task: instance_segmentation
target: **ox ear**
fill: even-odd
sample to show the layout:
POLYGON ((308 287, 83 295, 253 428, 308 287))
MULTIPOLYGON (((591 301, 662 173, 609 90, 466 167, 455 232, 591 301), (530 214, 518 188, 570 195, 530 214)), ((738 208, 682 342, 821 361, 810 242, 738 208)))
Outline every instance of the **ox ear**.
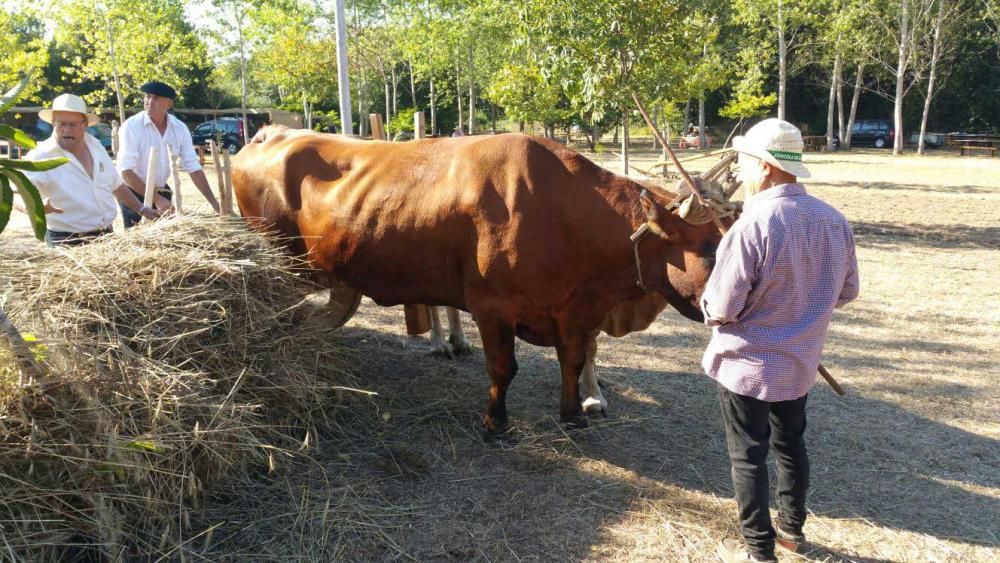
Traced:
POLYGON ((647 222, 654 223, 658 220, 659 213, 657 204, 648 190, 643 189, 640 195, 640 202, 645 213, 647 222))

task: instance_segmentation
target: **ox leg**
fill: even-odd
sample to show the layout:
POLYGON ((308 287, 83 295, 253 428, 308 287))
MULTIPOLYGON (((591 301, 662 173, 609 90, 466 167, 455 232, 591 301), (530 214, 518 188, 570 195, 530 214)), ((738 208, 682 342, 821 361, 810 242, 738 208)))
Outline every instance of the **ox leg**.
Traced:
POLYGON ((586 344, 586 339, 582 337, 567 338, 557 346, 557 353, 561 368, 562 382, 560 409, 561 420, 572 428, 583 428, 587 426, 587 421, 583 414, 579 391, 579 381, 587 357, 586 344))
POLYGON ((507 427, 506 394, 507 390, 518 369, 514 351, 514 328, 497 321, 490 322, 480 318, 479 327, 482 340, 487 370, 490 378, 489 401, 486 413, 484 417, 484 425, 487 431, 492 434, 499 434, 507 427))
POLYGON ((595 363, 598 331, 594 331, 588 337, 586 352, 586 360, 579 381, 579 390, 582 403, 582 408, 585 414, 590 415, 600 414, 607 418, 608 414, 608 404, 602 393, 595 371, 595 363))
POLYGON ((440 317, 440 307, 434 306, 429 307, 430 312, 431 332, 430 338, 431 342, 431 354, 445 356, 452 360, 454 356, 450 345, 444 341, 444 333, 442 323, 440 317))
POLYGON ((455 355, 460 355, 471 352, 472 348, 465 336, 462 322, 459 310, 451 307, 446 308, 449 324, 449 333, 448 342, 451 346, 455 355))

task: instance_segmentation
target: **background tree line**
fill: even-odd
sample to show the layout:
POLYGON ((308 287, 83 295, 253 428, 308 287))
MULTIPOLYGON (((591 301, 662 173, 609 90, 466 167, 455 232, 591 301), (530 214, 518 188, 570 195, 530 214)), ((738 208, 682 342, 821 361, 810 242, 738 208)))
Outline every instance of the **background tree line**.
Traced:
MULTIPOLYGON (((808 132, 849 143, 850 124, 857 118, 890 118, 903 127, 897 143, 918 130, 1000 130, 1000 0, 576 0, 346 0, 350 72, 355 128, 364 131, 368 113, 382 113, 391 134, 412 129, 412 111, 425 110, 430 131, 447 135, 457 126, 469 133, 537 124, 550 137, 576 126, 592 143, 610 133, 615 142, 627 142, 629 124, 638 124, 628 93, 639 93, 659 121, 674 132, 690 123, 720 127, 724 135, 740 119, 773 114, 805 127, 808 132)), ((138 85, 154 77, 174 84, 182 94, 177 106, 205 108, 274 106, 305 113, 315 128, 334 122, 338 105, 333 3, 310 0, 45 0, 0 9, 0 87, 14 84, 23 69, 39 70, 25 98, 41 102, 68 90, 84 95, 90 103, 122 111, 139 106, 138 85)))

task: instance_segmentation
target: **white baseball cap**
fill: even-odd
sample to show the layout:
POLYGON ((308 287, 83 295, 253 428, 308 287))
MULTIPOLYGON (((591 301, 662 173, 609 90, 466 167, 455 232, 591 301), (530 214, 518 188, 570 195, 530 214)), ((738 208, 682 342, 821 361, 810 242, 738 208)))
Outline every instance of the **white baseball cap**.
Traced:
POLYGON ((786 172, 799 178, 808 178, 812 175, 802 162, 803 149, 804 145, 800 130, 789 122, 775 118, 768 118, 751 127, 744 136, 736 136, 733 141, 733 149, 767 162, 786 172))
POLYGON ((84 101, 78 96, 71 94, 62 94, 54 99, 51 109, 44 109, 39 112, 39 117, 48 123, 52 123, 53 113, 57 111, 80 113, 87 117, 87 126, 93 125, 101 121, 100 117, 95 114, 90 113, 84 101))

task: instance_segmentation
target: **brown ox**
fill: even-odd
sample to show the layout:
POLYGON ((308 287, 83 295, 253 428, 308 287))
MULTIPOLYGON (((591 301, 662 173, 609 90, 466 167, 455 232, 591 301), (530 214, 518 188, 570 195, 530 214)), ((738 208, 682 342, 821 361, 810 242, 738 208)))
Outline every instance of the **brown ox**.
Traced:
POLYGON ((584 427, 578 381, 587 358, 588 341, 614 308, 645 299, 636 283, 637 269, 630 235, 645 223, 651 232, 638 245, 642 280, 685 316, 700 321, 698 301, 710 272, 720 234, 712 224, 692 225, 667 208, 673 195, 613 174, 555 142, 517 134, 424 140, 405 143, 372 142, 270 126, 262 130, 234 159, 233 178, 240 212, 253 223, 291 236, 292 250, 383 306, 411 303, 448 306, 470 311, 478 324, 491 383, 484 423, 489 431, 500 430, 507 422, 505 394, 518 368, 514 354, 515 335, 535 345, 556 347, 562 375, 561 420, 584 427))

